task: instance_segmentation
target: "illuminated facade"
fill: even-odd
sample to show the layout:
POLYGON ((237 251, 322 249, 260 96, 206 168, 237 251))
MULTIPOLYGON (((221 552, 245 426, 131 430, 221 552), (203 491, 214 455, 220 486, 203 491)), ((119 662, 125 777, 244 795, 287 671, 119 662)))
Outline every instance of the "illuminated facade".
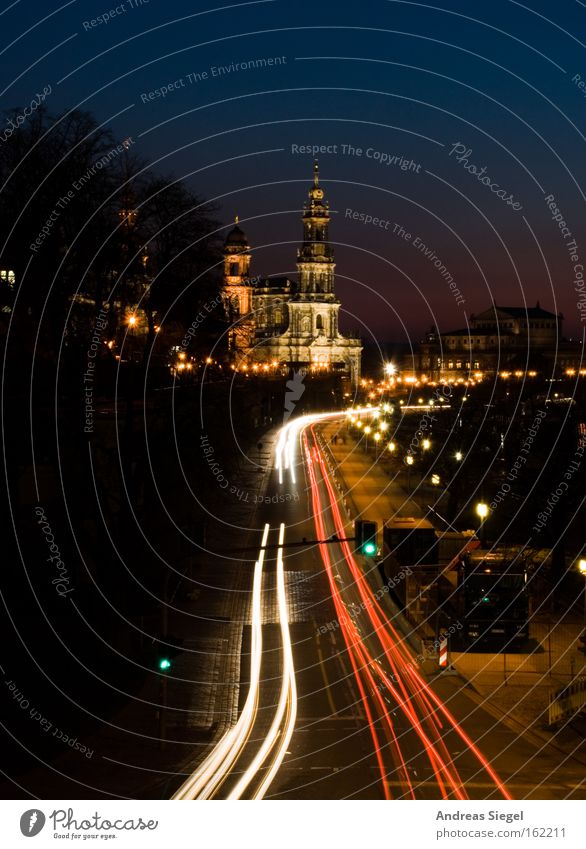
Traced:
POLYGON ((236 364, 258 364, 278 362, 292 368, 306 368, 316 371, 329 371, 349 377, 355 386, 360 377, 362 347, 359 339, 345 337, 339 333, 338 319, 341 304, 334 291, 335 263, 333 249, 329 241, 329 207, 320 183, 317 162, 314 166, 314 177, 303 215, 303 241, 297 257, 298 280, 296 284, 287 278, 250 278, 250 247, 243 232, 237 225, 227 237, 224 252, 224 300, 229 323, 229 349, 236 364))
POLYGON ((561 367, 565 364, 559 359, 567 346, 561 339, 562 316, 543 310, 538 303, 535 307, 503 307, 494 305, 481 313, 470 317, 469 327, 437 335, 433 330, 420 345, 418 370, 434 380, 452 380, 473 378, 477 376, 489 377, 505 370, 521 369, 524 373, 528 367, 538 366, 540 371, 548 364, 561 367))

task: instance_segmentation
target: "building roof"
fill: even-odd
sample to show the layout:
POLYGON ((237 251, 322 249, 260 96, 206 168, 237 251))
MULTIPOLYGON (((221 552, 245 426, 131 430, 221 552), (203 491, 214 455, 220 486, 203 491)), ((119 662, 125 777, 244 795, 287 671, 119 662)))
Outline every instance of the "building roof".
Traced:
MULTIPOLYGON (((464 328, 451 331, 439 333, 442 338, 448 336, 465 336, 467 337, 489 335, 494 335, 495 330, 491 329, 484 329, 464 328)), ((500 336, 508 335, 501 332, 500 336)))
POLYGON ((247 238, 243 230, 236 224, 227 236, 225 243, 225 247, 235 247, 240 249, 249 247, 247 238))
POLYGON ((496 304, 479 314, 473 316, 474 319, 483 318, 490 315, 492 317, 499 314, 505 314, 513 318, 523 318, 536 319, 540 318, 547 319, 557 319, 557 315, 541 308, 538 303, 536 307, 505 307, 496 304))

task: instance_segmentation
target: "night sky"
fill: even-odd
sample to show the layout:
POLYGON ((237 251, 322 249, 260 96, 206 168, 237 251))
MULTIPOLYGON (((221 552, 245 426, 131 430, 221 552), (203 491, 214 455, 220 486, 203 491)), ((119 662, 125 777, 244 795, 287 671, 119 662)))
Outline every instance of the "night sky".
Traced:
POLYGON ((350 4, 275 0, 229 4, 180 0, 82 1, 8 0, 0 15, 2 108, 25 107, 43 87, 52 87, 45 103, 52 114, 73 108, 89 110, 121 139, 132 135, 136 152, 159 171, 185 179, 198 194, 217 202, 225 233, 236 213, 254 248, 253 273, 295 275, 296 250, 301 236, 300 212, 311 180, 313 154, 296 152, 296 146, 330 146, 319 157, 321 176, 332 210, 331 237, 336 249, 338 294, 343 304, 342 328, 359 330, 365 338, 402 341, 419 336, 433 324, 445 331, 465 326, 468 317, 491 304, 540 306, 564 314, 566 336, 583 336, 573 269, 586 261, 584 230, 584 146, 586 134, 586 74, 586 4, 579 2, 448 2, 432 4, 378 0, 350 4), (578 260, 571 260, 567 242, 544 198, 552 194, 576 246, 578 260), (459 303, 432 258, 438 257, 462 295, 459 303), (275 59, 264 67, 237 70, 235 64, 263 59, 275 59), (465 168, 475 166, 493 187, 465 168), (176 84, 164 99, 155 90, 176 84), (113 14, 108 22, 89 23, 104 14, 113 14), (363 222, 367 216, 382 220, 382 226, 363 222))

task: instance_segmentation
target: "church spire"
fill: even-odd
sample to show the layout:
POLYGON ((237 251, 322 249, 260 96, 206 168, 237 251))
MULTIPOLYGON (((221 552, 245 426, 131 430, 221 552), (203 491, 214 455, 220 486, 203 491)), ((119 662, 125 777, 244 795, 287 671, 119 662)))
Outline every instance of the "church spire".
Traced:
POLYGON ((309 200, 305 204, 303 216, 303 244, 298 252, 299 294, 304 295, 334 297, 334 256, 332 247, 329 241, 329 225, 330 215, 328 202, 324 198, 324 191, 319 182, 319 166, 316 159, 313 166, 313 182, 308 193, 309 200))

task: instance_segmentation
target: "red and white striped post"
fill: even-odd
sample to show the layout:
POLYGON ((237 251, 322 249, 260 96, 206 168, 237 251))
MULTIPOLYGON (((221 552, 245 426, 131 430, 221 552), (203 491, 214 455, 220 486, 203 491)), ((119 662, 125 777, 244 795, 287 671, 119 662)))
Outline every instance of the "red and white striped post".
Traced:
POLYGON ((443 669, 447 668, 448 664, 448 637, 446 636, 440 640, 439 651, 438 663, 440 668, 443 669))

